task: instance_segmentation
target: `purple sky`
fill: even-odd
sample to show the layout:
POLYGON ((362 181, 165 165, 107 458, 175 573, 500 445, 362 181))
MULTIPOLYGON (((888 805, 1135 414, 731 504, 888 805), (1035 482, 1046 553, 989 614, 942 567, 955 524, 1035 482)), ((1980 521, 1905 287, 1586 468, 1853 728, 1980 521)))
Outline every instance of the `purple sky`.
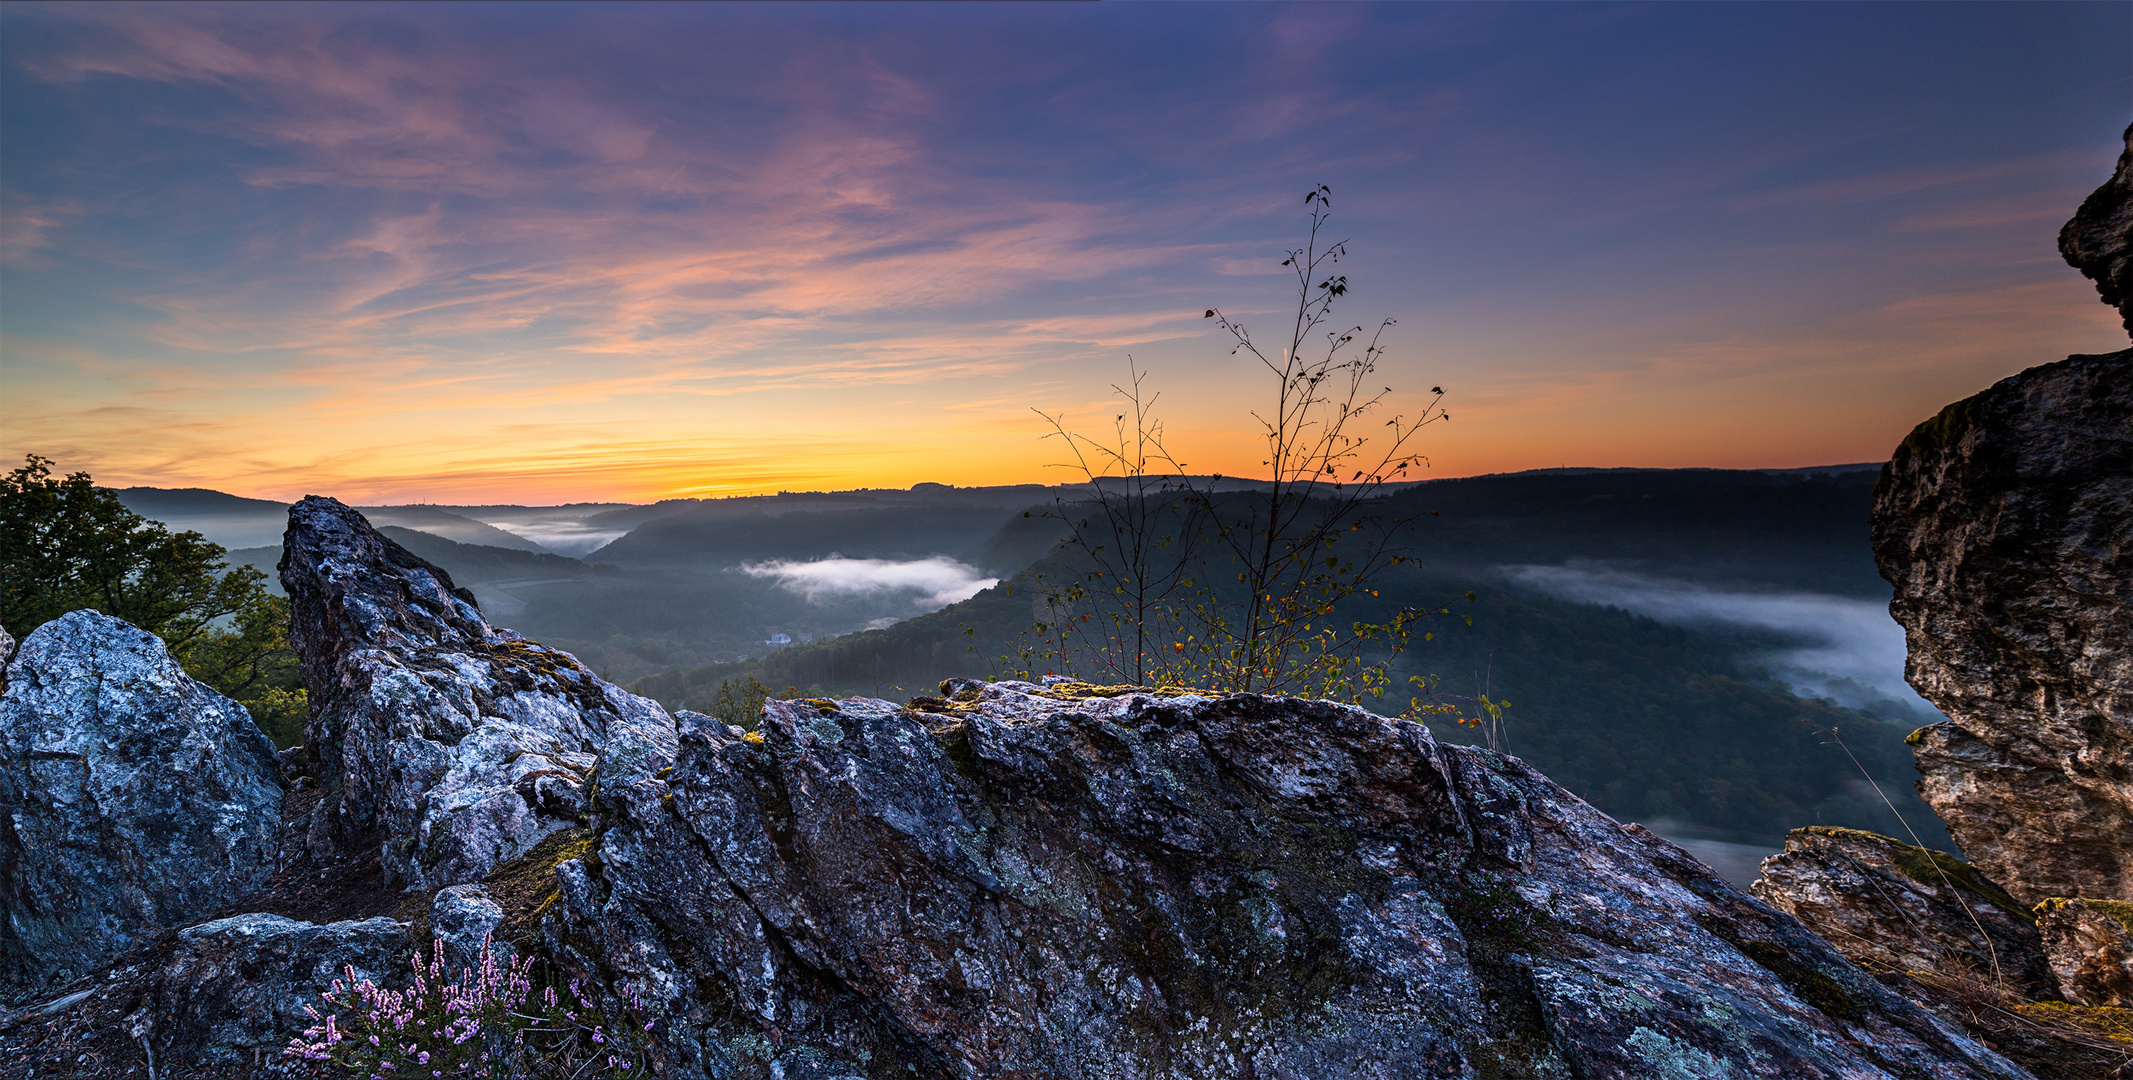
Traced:
POLYGON ((2133 4, 1138 4, 985 6, 9 5, 0 10, 0 454, 42 453, 107 483, 207 487, 271 498, 321 491, 363 501, 538 502, 831 487, 1063 480, 1037 408, 1095 430, 1130 353, 1150 372, 1174 446, 1193 468, 1252 471, 1252 410, 1271 390, 1199 314, 1216 305, 1257 329, 1279 320, 1282 249, 1301 235, 1303 191, 1331 184, 1336 234, 1352 238, 1346 320, 1399 319, 1382 373, 1410 412, 1438 384, 1455 419, 1422 436, 1434 476, 1567 465, 1791 466, 1881 459, 1914 423, 1999 377, 2076 352, 2124 348, 2116 317, 2054 251, 2056 228, 2111 170, 2133 103, 2133 4))

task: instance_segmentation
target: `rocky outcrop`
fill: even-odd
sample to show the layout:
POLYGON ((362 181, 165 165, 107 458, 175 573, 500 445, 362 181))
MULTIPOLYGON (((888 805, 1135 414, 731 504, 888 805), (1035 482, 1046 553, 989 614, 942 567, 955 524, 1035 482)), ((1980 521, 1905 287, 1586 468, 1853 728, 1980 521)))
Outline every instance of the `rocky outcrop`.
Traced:
POLYGON ((2133 1008, 2133 932, 2133 904, 2116 901, 2054 898, 2039 904, 2035 910, 2037 925, 2059 991, 2068 1001, 2091 1006, 2133 1008))
POLYGON ((1922 793, 1970 860, 2027 905, 2053 895, 2133 899, 2133 727, 2133 399, 2133 352, 2076 357, 2020 373, 1944 410, 1909 434, 1884 470, 1875 495, 1871 532, 1881 571, 1897 588, 1891 611, 1908 635, 1910 683, 1949 718, 1912 736, 1922 793))
POLYGON ((1796 921, 1745 896, 1655 834, 1613 821, 1511 757, 1435 743, 1426 728, 1338 704, 1256 696, 1161 696, 1068 684, 960 683, 906 707, 875 700, 769 702, 758 733, 690 720, 675 751, 626 734, 611 740, 597 767, 596 852, 557 865, 547 947, 660 1014, 664 1059, 679 1075, 819 1077, 1555 1076, 2014 1077, 2022 1070, 1895 996, 1796 921))
MULTIPOLYGON (((2070 358, 2022 372, 1943 410, 1904 439, 1877 485, 1871 526, 1877 561, 1897 593, 1891 609, 1909 640, 1908 679, 1950 719, 1912 735, 1922 792, 1969 858, 2028 905, 2056 895, 2133 899, 2133 742, 2133 457, 2133 351, 2070 358)), ((2133 127, 2114 176, 2087 199, 2060 234, 2060 250, 2133 325, 2133 127)))
POLYGON ((2133 335, 2133 126, 2129 126, 2124 135, 2126 149, 2119 159, 2115 175, 2086 199, 2075 215, 2063 227, 2059 237, 2059 249, 2065 260, 2095 282, 2102 302, 2119 308, 2128 333, 2133 335))
POLYGON ((2033 914, 1967 864, 1951 856, 1860 830, 1816 826, 1792 831, 1786 839, 1784 853, 1766 858, 1750 892, 1772 906, 1796 917, 1852 959, 1872 968, 1901 973, 1959 970, 2001 979, 2014 991, 2031 998, 2054 990, 2033 914))
POLYGON ((65 984, 157 932, 180 927, 261 887, 275 871, 282 786, 273 746, 243 708, 189 677, 155 636, 93 611, 76 611, 39 627, 20 644, 0 702, 0 899, 7 916, 0 928, 0 982, 19 994, 65 984))
POLYGON ((382 536, 356 512, 334 500, 312 496, 292 506, 279 571, 292 608, 292 643, 299 655, 311 706, 304 751, 326 794, 310 826, 310 845, 320 853, 376 848, 392 881, 411 890, 474 882, 555 831, 577 824, 586 810, 584 781, 601 747, 619 731, 671 747, 673 724, 658 704, 622 691, 596 678, 572 657, 486 623, 469 592, 454 586, 448 574, 382 536))
POLYGON ((406 984, 411 957, 406 924, 382 917, 319 925, 268 914, 246 914, 193 926, 177 934, 177 944, 156 972, 137 1025, 163 1061, 232 1065, 276 1061, 291 1038, 313 1023, 304 1007, 320 1007, 320 993, 352 967, 357 977, 393 987, 406 984))

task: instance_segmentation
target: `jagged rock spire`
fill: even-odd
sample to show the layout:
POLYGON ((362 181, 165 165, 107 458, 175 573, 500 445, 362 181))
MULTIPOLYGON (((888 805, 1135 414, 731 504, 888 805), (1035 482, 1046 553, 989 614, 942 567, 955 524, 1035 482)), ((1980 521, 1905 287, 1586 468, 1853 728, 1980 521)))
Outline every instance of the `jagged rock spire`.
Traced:
POLYGON ((292 607, 292 635, 312 707, 306 726, 306 756, 327 791, 309 826, 312 845, 326 855, 378 848, 390 880, 408 888, 432 888, 475 881, 559 829, 578 823, 584 809, 582 783, 600 748, 619 730, 672 745, 672 722, 660 706, 601 681, 569 655, 488 624, 470 594, 445 573, 377 532, 359 513, 331 498, 309 496, 291 507, 279 570, 292 607))

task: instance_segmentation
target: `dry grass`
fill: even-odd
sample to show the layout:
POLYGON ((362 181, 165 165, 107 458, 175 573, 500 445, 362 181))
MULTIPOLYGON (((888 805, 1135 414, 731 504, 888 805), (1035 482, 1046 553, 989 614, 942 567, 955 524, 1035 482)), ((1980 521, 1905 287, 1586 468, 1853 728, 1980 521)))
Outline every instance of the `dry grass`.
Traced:
POLYGON ((2073 1005, 2055 1001, 2030 1001, 1990 976, 1952 966, 1947 970, 1928 972, 1880 973, 1883 979, 1917 1003, 1962 1025, 1971 1035, 2047 1080, 2115 1080, 2122 1068, 2133 1065, 2133 1010, 2073 1005))

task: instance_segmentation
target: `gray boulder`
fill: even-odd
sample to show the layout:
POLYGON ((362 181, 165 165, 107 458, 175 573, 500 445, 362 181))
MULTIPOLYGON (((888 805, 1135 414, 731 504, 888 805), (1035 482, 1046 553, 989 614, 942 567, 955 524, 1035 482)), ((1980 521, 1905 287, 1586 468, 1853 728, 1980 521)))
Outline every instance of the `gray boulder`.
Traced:
POLYGON ((1884 468, 1871 511, 1872 540, 1882 573, 1896 587, 1891 612, 1908 634, 1908 681, 1949 718, 1911 736, 1922 792, 1968 859, 2027 905, 2055 895, 2133 899, 2133 694, 2133 351, 2076 357, 2023 372, 1948 408, 1910 433, 1884 468))
POLYGON ((895 1074, 919 1077, 2021 1077, 2023 1070, 1892 993, 1791 917, 1763 906, 1654 833, 1613 821, 1512 757, 1438 744, 1424 727, 1332 703, 1256 696, 1167 696, 1064 684, 955 682, 907 707, 873 699, 768 703, 759 733, 689 721, 676 753, 636 737, 610 740, 597 771, 598 856, 563 862, 547 925, 549 949, 659 1013, 663 1053, 678 1075, 819 1077, 895 1074))
POLYGON ((556 831, 577 824, 586 810, 583 783, 602 745, 622 730, 671 747, 673 724, 658 704, 598 680, 572 657, 486 623, 468 591, 454 585, 448 574, 378 533, 360 514, 332 499, 312 496, 292 506, 279 569, 292 611, 292 632, 311 706, 304 743, 307 766, 326 793, 309 824, 309 844, 322 856, 379 850, 389 881, 410 891, 473 882, 556 831))
POLYGON ((94 611, 76 611, 39 627, 23 641, 10 666, 0 711, 0 900, 7 916, 0 928, 0 981, 21 994, 67 983, 160 931, 182 926, 261 887, 275 871, 282 786, 273 746, 242 707, 187 676, 156 636, 94 611))
POLYGON ((167 958, 153 974, 142 1025, 160 1060, 223 1065, 275 1062, 289 1042, 314 1023, 304 1006, 331 1012, 319 994, 353 968, 356 978, 395 988, 409 982, 412 955, 405 924, 383 917, 318 925, 270 914, 247 914, 183 929, 167 958))
POLYGON ((1796 917, 1852 959, 1872 968, 1903 973, 1966 970, 1986 975, 1996 972, 2025 997, 2048 995, 2055 989, 2033 914, 1969 865, 1950 856, 1869 832, 1824 826, 1794 830, 1786 839, 1784 853, 1767 858, 1749 891, 1774 907, 1796 917))

